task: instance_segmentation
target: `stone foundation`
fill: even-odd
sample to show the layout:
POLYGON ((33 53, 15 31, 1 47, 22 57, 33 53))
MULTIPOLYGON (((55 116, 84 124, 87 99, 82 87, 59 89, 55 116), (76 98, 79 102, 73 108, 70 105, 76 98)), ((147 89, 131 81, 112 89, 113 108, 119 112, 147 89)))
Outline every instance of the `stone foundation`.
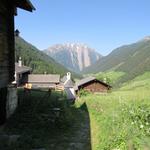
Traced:
POLYGON ((6 118, 8 118, 13 114, 16 109, 18 105, 18 99, 17 92, 17 88, 13 86, 9 86, 7 89, 7 95, 6 110, 6 118))

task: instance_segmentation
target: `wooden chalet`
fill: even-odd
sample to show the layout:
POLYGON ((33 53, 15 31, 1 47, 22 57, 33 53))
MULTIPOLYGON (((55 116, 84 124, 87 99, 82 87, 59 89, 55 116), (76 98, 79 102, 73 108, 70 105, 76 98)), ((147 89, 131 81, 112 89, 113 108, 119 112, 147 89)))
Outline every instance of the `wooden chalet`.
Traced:
POLYGON ((14 47, 14 15, 17 15, 17 7, 31 12, 35 9, 29 0, 0 0, 0 124, 4 123, 6 119, 6 104, 8 92, 8 86, 14 79, 15 66, 14 53, 15 52, 14 47))
POLYGON ((83 89, 92 93, 104 93, 108 92, 111 88, 111 86, 106 83, 103 82, 99 80, 94 77, 89 77, 85 78, 79 81, 74 88, 77 94, 81 89, 83 89))
POLYGON ((30 88, 36 89, 40 88, 44 88, 55 89, 55 88, 60 82, 60 75, 52 74, 30 74, 32 75, 28 75, 28 78, 27 83, 32 85, 32 87, 30 88))

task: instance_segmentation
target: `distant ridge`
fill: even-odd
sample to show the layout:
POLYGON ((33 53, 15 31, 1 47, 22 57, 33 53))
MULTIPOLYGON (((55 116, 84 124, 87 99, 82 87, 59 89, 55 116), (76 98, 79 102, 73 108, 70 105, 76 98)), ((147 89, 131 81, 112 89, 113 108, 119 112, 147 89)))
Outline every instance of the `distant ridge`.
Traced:
POLYGON ((122 46, 114 50, 108 55, 99 60, 93 65, 83 70, 83 73, 93 73, 111 71, 119 71, 126 72, 126 75, 121 78, 120 81, 120 82, 124 82, 134 78, 135 77, 147 71, 150 71, 150 36, 149 36, 135 43, 128 45, 122 46))
POLYGON ((52 46, 45 50, 44 51, 45 53, 53 58, 58 62, 63 65, 67 68, 73 71, 78 72, 82 71, 85 67, 87 67, 91 65, 101 58, 102 56, 97 52, 93 49, 88 47, 87 45, 78 43, 68 43, 66 44, 59 44, 52 46))

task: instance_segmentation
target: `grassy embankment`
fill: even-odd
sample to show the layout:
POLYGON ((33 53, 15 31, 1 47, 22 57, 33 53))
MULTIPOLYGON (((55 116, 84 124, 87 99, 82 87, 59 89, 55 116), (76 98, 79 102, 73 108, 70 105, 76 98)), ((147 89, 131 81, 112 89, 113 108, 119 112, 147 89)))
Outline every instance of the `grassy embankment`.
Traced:
POLYGON ((121 92, 115 92, 111 93, 108 95, 99 95, 95 96, 91 95, 84 97, 81 98, 78 102, 79 106, 86 101, 86 102, 90 116, 91 122, 91 128, 92 138, 92 142, 93 150, 111 150, 115 149, 122 150, 134 149, 139 150, 144 150, 144 148, 150 149, 149 140, 150 142, 150 103, 149 99, 150 95, 149 91, 144 91, 141 93, 134 91, 125 91, 121 92))
POLYGON ((150 91, 149 93, 150 87, 150 74, 148 72, 136 78, 130 82, 125 84, 122 88, 117 91, 113 91, 113 92, 106 95, 88 95, 81 98, 77 103, 80 107, 81 104, 86 102, 90 116, 91 122, 92 150, 150 150, 150 142, 149 144, 150 138, 150 91))

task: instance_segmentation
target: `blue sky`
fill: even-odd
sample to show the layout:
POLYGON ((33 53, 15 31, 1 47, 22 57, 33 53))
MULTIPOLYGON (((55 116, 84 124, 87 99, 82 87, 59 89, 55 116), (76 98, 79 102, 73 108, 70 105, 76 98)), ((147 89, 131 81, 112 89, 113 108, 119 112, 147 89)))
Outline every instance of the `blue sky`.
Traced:
POLYGON ((41 50, 45 49, 55 44, 73 42, 84 43, 98 51, 103 55, 107 55, 109 53, 114 49, 122 45, 129 44, 138 40, 146 36, 150 35, 150 0, 31 0, 35 7, 36 7, 36 11, 32 13, 18 9, 18 15, 15 19, 15 27, 19 29, 23 38, 34 45, 41 50))

